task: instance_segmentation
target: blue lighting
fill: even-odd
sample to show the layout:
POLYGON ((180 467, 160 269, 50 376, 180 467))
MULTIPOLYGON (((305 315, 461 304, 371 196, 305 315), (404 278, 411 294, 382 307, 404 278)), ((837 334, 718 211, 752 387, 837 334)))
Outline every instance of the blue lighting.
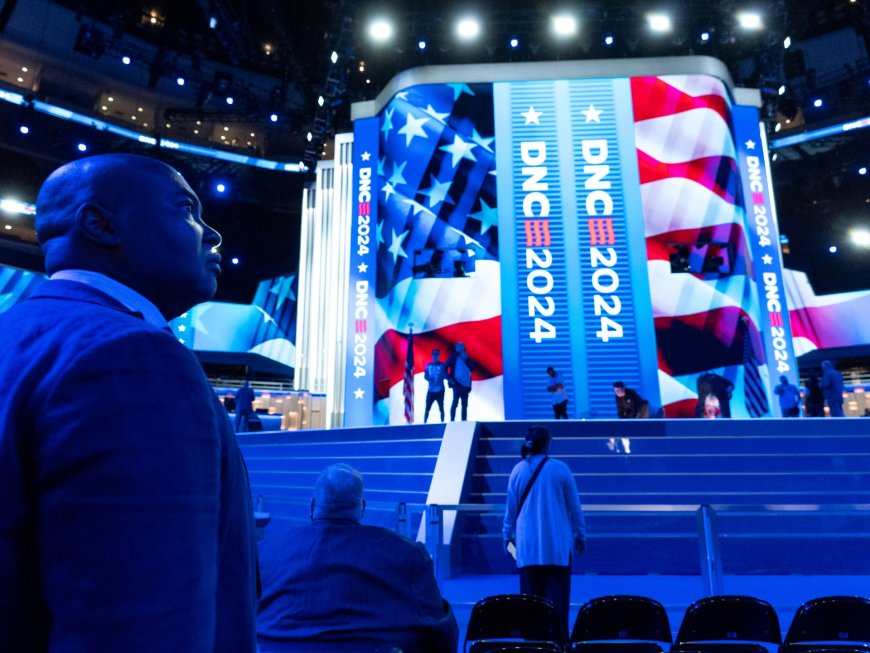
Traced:
POLYGON ((421 51, 426 49, 427 45, 426 41, 424 40, 420 40, 418 43, 418 47, 421 51))
POLYGON ((710 36, 709 32, 703 32, 700 36, 701 41, 705 42, 709 41, 710 36))
POLYGON ((77 148, 80 152, 86 152, 88 148, 86 144, 84 143, 78 143, 77 148))
POLYGON ((519 44, 519 42, 517 38, 512 38, 510 41, 510 47, 513 48, 517 48, 519 44))
POLYGON ((125 55, 125 56, 122 57, 122 63, 125 65, 130 65, 131 61, 130 57, 125 55))
POLYGON ((240 259, 238 257, 234 257, 230 260, 233 265, 237 265, 240 263, 240 259))
POLYGON ((867 174, 867 168, 862 166, 862 167, 858 169, 858 174, 863 176, 867 174))
POLYGON ((19 129, 20 133, 25 135, 29 133, 29 127, 25 125, 21 125, 19 129))
POLYGON ((179 86, 184 86, 185 82, 185 79, 182 77, 178 77, 176 81, 179 86))
POLYGON ((278 120, 278 115, 274 113, 270 115, 270 121, 273 122, 277 122, 278 120))
POLYGON ((231 106, 234 102, 234 98, 230 96, 229 95, 226 99, 226 103, 231 106))
POLYGON ((614 39, 613 36, 609 35, 605 37, 604 41, 605 45, 610 46, 614 43, 614 39))
POLYGON ((829 245, 828 251, 833 254, 838 252, 838 247, 835 245, 831 245, 830 247, 829 245))
POLYGON ((216 184, 215 189, 218 193, 223 193, 226 191, 226 187, 224 183, 220 183, 216 184))
POLYGON ((813 106, 817 108, 819 108, 823 106, 823 100, 820 98, 818 98, 813 101, 813 106))

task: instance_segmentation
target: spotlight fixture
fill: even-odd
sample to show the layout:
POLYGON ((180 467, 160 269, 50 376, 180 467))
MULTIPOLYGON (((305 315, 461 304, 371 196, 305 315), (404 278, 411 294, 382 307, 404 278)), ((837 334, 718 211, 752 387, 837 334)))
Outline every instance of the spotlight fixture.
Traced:
POLYGON ((666 33, 671 31, 672 27, 671 21, 668 15, 660 13, 650 13, 646 16, 650 30, 657 33, 666 33))
MULTIPOLYGON (((372 21, 369 26, 368 33, 371 39, 377 43, 383 43, 387 41, 392 37, 393 31, 393 26, 388 20, 381 18, 372 21)), ((335 57, 334 64, 337 59, 337 53, 332 53, 335 57)))
POLYGON ((131 59, 130 57, 125 55, 125 56, 122 57, 122 63, 125 65, 130 65, 131 61, 131 59))
POLYGON ((560 37, 568 37, 576 35, 578 26, 576 20, 573 16, 566 14, 553 15, 551 21, 553 32, 560 37))
POLYGON ((823 106, 823 100, 820 98, 815 98, 813 102, 813 106, 817 108, 819 108, 823 106))
POLYGON ((240 259, 237 257, 232 257, 231 259, 231 263, 234 265, 238 265, 240 263, 240 259))
POLYGON ((784 49, 788 49, 791 45, 791 40, 790 36, 788 36, 784 39, 783 43, 783 47, 784 49))
POLYGON ((710 38, 710 36, 709 32, 704 31, 706 32, 702 32, 700 36, 700 40, 703 42, 708 42, 710 38))
POLYGON ((176 78, 177 85, 182 86, 186 85, 185 84, 185 80, 184 77, 180 77, 180 76, 176 78))
POLYGON ((463 40, 471 40, 479 36, 481 29, 480 23, 474 18, 470 17, 466 17, 459 20, 456 25, 456 34, 463 40))
POLYGON ((30 132, 29 127, 25 125, 21 125, 19 128, 20 133, 26 135, 30 132))
POLYGON ((509 42, 510 47, 513 49, 517 48, 519 45, 519 40, 516 38, 511 38, 509 42))
POLYGON ((739 12, 737 15, 738 24, 742 29, 751 30, 757 30, 762 29, 763 25, 761 15, 754 12, 739 12))
POLYGON ((330 59, 333 64, 337 63, 338 59, 338 54, 335 50, 331 54, 330 59))
POLYGON ((215 187, 215 190, 219 193, 223 193, 227 190, 225 184, 221 183, 217 183, 215 187))
POLYGON ((78 151, 82 152, 86 152, 88 148, 86 144, 84 143, 78 143, 77 147, 78 151))
POLYGON ((867 174, 867 168, 863 166, 858 169, 858 174, 863 176, 867 174))
POLYGON ((322 95, 320 97, 319 95, 317 102, 318 106, 322 107, 324 105, 325 101, 322 95))
POLYGON ((786 91, 786 87, 785 85, 781 85, 778 89, 778 95, 784 95, 786 91))
MULTIPOLYGON (((422 51, 425 50, 427 46, 427 42, 424 40, 419 40, 417 46, 418 44, 418 49, 422 51)), ((361 67, 361 72, 365 72, 364 71, 361 67)))
POLYGON ((838 251, 838 247, 835 245, 831 245, 828 247, 828 251, 833 254, 837 253, 838 251))
POLYGON ((277 122, 278 120, 278 115, 274 113, 273 112, 270 116, 270 121, 273 122, 277 122))
POLYGON ((862 228, 857 228, 850 230, 849 234, 854 244, 863 247, 870 247, 870 231, 862 228))
POLYGON ((313 135, 311 131, 307 132, 306 137, 307 141, 310 142, 313 140, 313 135))
POLYGON ((608 46, 612 46, 614 42, 614 37, 611 35, 607 35, 604 40, 605 45, 608 46))
POLYGON ((228 96, 226 99, 226 103, 229 105, 233 105, 234 103, 234 99, 232 96, 228 96))

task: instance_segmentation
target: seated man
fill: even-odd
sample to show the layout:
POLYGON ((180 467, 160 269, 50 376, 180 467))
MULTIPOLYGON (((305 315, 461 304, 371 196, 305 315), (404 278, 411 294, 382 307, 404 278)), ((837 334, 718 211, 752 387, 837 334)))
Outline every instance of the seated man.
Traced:
POLYGON ((355 469, 343 464, 335 464, 322 471, 316 482, 309 523, 287 525, 282 532, 271 525, 262 544, 260 561, 263 589, 258 615, 257 632, 260 653, 326 651, 333 653, 385 650, 396 646, 406 652, 455 653, 458 640, 458 626, 450 606, 441 596, 434 577, 432 561, 422 544, 412 542, 384 528, 359 524, 365 508, 362 477, 355 469))

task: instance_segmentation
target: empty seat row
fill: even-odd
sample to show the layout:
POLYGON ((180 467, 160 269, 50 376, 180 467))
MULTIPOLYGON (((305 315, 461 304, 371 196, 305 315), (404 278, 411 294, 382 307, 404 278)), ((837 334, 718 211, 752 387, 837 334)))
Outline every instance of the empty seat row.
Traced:
POLYGON ((554 607, 546 599, 522 594, 503 594, 482 599, 472 609, 465 641, 465 652, 484 653, 538 651, 581 653, 661 653, 667 650, 683 653, 766 653, 778 649, 780 653, 870 653, 870 599, 845 596, 824 597, 808 601, 799 608, 783 641, 778 616, 770 604, 760 599, 744 596, 713 596, 696 601, 686 611, 674 642, 665 608, 657 601, 642 596, 615 595, 593 599, 581 606, 569 639, 564 632, 554 607))

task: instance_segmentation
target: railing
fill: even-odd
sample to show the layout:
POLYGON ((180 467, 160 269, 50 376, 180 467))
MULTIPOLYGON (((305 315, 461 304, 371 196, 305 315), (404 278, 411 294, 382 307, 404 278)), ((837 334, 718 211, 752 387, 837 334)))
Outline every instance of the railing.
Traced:
MULTIPOLYGON (((704 594, 712 596, 723 592, 723 563, 720 551, 720 539, 718 520, 720 514, 788 515, 829 513, 842 517, 843 513, 854 515, 870 513, 870 504, 797 504, 776 506, 735 504, 731 505, 648 505, 583 505, 584 513, 594 515, 645 513, 653 512, 674 515, 695 516, 695 534, 699 548, 699 565, 704 594)), ((504 514, 504 504, 469 504, 439 505, 435 504, 376 502, 367 502, 367 512, 386 512, 395 515, 394 531, 410 539, 422 539, 433 561, 436 577, 440 585, 445 578, 450 565, 451 549, 450 537, 445 538, 445 512, 472 514, 480 516, 500 516, 504 514)), ((259 517, 269 517, 261 496, 257 502, 259 517)), ((282 499, 282 502, 308 506, 310 501, 300 499, 282 499)), ((380 521, 385 524, 393 521, 388 518, 380 521)))

